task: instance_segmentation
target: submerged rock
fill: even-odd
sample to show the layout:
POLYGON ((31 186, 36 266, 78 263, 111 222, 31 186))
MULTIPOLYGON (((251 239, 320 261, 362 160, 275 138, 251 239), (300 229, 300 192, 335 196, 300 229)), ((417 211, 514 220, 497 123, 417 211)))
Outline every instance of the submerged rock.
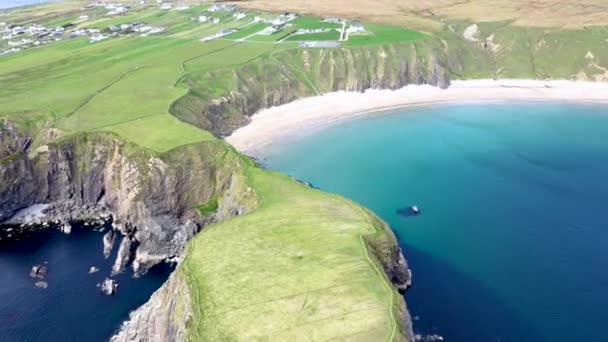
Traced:
POLYGON ((43 265, 36 265, 34 266, 33 266, 30 273, 30 277, 40 279, 44 279, 47 273, 47 267, 43 265))
POLYGON ((107 295, 114 295, 115 292, 118 286, 118 283, 114 280, 110 278, 106 278, 100 286, 102 292, 106 294, 107 295))
POLYGON ((46 289, 48 287, 48 283, 44 281, 39 281, 35 283, 35 286, 38 288, 46 289))

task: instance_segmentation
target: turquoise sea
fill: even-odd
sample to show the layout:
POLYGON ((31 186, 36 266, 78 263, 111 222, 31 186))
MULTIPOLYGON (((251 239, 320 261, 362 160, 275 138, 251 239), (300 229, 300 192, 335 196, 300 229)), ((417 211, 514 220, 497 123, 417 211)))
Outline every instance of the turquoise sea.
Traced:
POLYGON ((327 191, 339 193, 369 207, 389 223, 396 233, 413 272, 413 287, 405 295, 418 334, 437 333, 452 341, 608 341, 605 325, 608 317, 608 106, 559 103, 498 103, 439 106, 396 110, 346 123, 265 147, 258 155, 271 168, 283 171, 327 191), (397 214, 396 209, 417 204, 423 212, 419 217, 405 217, 397 214))

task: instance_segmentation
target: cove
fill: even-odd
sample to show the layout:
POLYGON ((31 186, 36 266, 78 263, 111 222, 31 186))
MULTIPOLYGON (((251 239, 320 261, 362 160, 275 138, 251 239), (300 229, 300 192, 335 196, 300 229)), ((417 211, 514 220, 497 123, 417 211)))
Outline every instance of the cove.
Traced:
POLYGON ((323 190, 343 195, 368 207, 389 223, 396 233, 413 272, 413 286, 405 295, 416 332, 424 334, 438 333, 450 341, 597 341, 607 339, 603 330, 608 304, 608 218, 606 207, 608 200, 608 107, 599 104, 544 103, 487 103, 434 106, 393 110, 295 137, 263 147, 255 155, 270 167, 306 181, 323 190), (398 214, 397 209, 417 204, 423 212, 420 216, 405 217, 398 214))
POLYGON ((167 278, 171 270, 167 265, 157 266, 140 278, 132 278, 132 272, 128 270, 114 277, 119 284, 116 294, 112 296, 104 295, 96 285, 104 280, 109 274, 118 249, 116 245, 112 254, 106 261, 103 255, 102 233, 87 227, 74 225, 72 233, 68 235, 49 229, 37 232, 18 241, 4 241, 0 246, 0 341, 107 341, 128 317, 129 312, 144 304, 153 292, 158 289, 167 278), (45 280, 49 287, 45 289, 35 287, 35 280, 29 276, 32 265, 45 263, 49 270, 45 280), (91 266, 99 268, 98 272, 92 274, 88 273, 91 266))

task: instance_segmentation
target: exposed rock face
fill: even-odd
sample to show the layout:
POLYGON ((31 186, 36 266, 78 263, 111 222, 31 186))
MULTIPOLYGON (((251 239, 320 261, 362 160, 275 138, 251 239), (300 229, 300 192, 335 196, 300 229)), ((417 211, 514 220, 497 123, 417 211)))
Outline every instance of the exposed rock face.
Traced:
MULTIPOLYGON (((207 80, 206 84, 221 83, 223 79, 232 78, 236 85, 236 89, 226 89, 224 96, 207 95, 204 88, 198 89, 195 82, 189 82, 192 91, 174 103, 171 109, 172 114, 185 121, 210 131, 219 136, 227 136, 235 129, 247 124, 250 116, 262 109, 287 103, 299 98, 340 90, 361 92, 368 89, 397 89, 410 84, 430 84, 444 88, 449 86, 448 58, 440 45, 425 43, 424 50, 430 52, 420 53, 415 42, 383 46, 340 49, 318 49, 298 50, 281 53, 270 59, 243 66, 237 69, 214 71, 203 76, 207 80)), ((451 64, 460 62, 451 60, 451 64)))
POLYGON ((112 230, 104 234, 103 241, 103 252, 105 259, 109 258, 110 255, 114 245, 116 238, 117 233, 113 230, 112 230))
POLYGON ((118 287, 118 283, 114 280, 110 278, 107 278, 101 283, 100 288, 102 292, 109 296, 114 295, 115 292, 118 287))
POLYGON ((43 265, 36 265, 34 266, 33 266, 30 273, 30 277, 40 279, 44 279, 47 273, 47 267, 43 265))
POLYGON ((153 294, 148 302, 138 309, 130 314, 129 321, 124 323, 117 335, 111 338, 111 342, 129 342, 160 341, 169 342, 186 340, 186 327, 191 317, 191 301, 188 287, 180 272, 176 271, 171 275, 166 283, 158 290, 153 294))
MULTIPOLYGON (((10 142, 0 148, 1 155, 16 156, 0 160, 0 222, 9 219, 21 209, 37 204, 44 204, 42 223, 88 221, 104 222, 105 218, 111 219, 115 230, 124 235, 113 271, 119 272, 132 261, 136 272, 141 273, 157 263, 180 254, 187 241, 206 224, 247 212, 250 208, 248 202, 255 194, 245 192, 244 177, 240 172, 242 160, 219 141, 181 147, 164 154, 153 154, 104 132, 75 135, 31 151, 27 142, 13 126, 5 124, 0 131, 1 140, 10 142), (196 207, 213 198, 221 198, 217 211, 202 219, 196 207)), ((69 226, 63 225, 59 228, 66 232, 69 226)), ((106 253, 110 250, 106 243, 106 253)))

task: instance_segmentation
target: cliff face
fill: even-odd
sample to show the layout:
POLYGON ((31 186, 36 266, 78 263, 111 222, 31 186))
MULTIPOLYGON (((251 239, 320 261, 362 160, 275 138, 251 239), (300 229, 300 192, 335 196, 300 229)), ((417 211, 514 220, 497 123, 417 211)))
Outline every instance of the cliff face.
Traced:
POLYGON ((216 141, 181 147, 164 154, 157 155, 127 143, 110 134, 94 133, 77 135, 31 150, 27 142, 33 139, 22 135, 9 122, 0 132, 0 140, 17 142, 3 145, 3 155, 7 155, 0 163, 0 222, 10 218, 19 210, 37 204, 48 204, 42 221, 63 222, 97 219, 101 217, 111 217, 114 229, 123 235, 114 271, 119 272, 132 261, 135 272, 143 272, 150 267, 169 258, 178 256, 188 240, 206 224, 244 213, 250 209, 248 201, 255 193, 246 191, 243 174, 239 170, 242 159, 220 142, 216 141), (219 202, 216 210, 203 215, 195 208, 212 200, 219 202))
POLYGON ((174 272, 165 284, 151 296, 150 300, 137 310, 131 313, 129 321, 125 322, 118 333, 111 338, 110 342, 153 341, 174 342, 186 340, 186 328, 187 324, 191 318, 191 301, 188 286, 180 272, 174 272))
MULTIPOLYGON (((408 43, 380 46, 343 49, 299 49, 277 53, 259 61, 253 62, 235 69, 214 71, 197 78, 193 77, 185 81, 191 91, 172 105, 171 113, 184 121, 210 131, 219 136, 229 135, 233 130, 248 123, 249 117, 261 109, 284 104, 299 98, 340 90, 361 92, 370 88, 387 89, 396 89, 411 84, 429 84, 446 88, 449 84, 449 74, 447 66, 447 58, 440 46, 430 42, 423 43, 408 43), (215 84, 219 86, 210 91, 209 86, 215 84), (220 84, 230 84, 223 89, 220 84)), ((452 65, 458 61, 449 61, 452 65)))

